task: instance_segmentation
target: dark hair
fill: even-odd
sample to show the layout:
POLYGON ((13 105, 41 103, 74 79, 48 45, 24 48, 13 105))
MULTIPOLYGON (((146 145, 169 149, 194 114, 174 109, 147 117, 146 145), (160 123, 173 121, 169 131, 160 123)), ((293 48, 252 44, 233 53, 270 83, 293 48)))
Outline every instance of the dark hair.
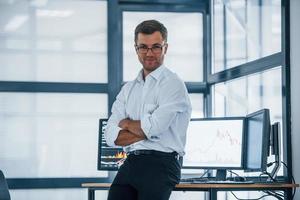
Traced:
POLYGON ((142 22, 136 27, 135 32, 135 43, 137 42, 137 38, 139 33, 147 34, 151 34, 157 31, 159 31, 161 33, 163 40, 167 41, 167 30, 165 26, 163 24, 156 20, 147 20, 142 22))

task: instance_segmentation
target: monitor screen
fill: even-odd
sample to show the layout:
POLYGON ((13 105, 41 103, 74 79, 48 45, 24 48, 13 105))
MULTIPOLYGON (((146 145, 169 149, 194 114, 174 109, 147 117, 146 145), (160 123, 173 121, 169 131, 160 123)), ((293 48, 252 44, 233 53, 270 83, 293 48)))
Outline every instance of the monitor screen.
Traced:
POLYGON ((225 118, 214 118, 192 119, 189 124, 187 131, 187 138, 185 152, 186 153, 183 158, 183 168, 201 168, 224 169, 242 169, 243 165, 243 139, 244 133, 243 129, 244 117, 227 117, 225 118))
POLYGON ((263 109, 254 113, 247 115, 245 120, 246 124, 246 154, 245 171, 265 171, 267 167, 267 159, 269 150, 270 128, 270 118, 268 109, 263 109))
POLYGON ((98 170, 118 170, 119 166, 119 162, 123 159, 126 158, 126 154, 121 147, 109 147, 106 142, 104 135, 108 119, 100 119, 99 122, 99 133, 98 152, 98 170))

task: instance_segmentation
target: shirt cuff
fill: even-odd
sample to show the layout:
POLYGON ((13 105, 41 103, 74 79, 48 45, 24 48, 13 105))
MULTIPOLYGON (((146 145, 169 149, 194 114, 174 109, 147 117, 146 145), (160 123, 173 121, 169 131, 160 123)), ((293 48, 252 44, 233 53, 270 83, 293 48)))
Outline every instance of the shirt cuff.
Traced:
POLYGON ((107 134, 109 134, 107 138, 106 143, 110 146, 115 147, 113 146, 117 146, 115 143, 115 141, 117 138, 119 134, 120 130, 121 130, 123 129, 117 126, 113 127, 112 130, 107 134))
POLYGON ((153 133, 153 127, 151 123, 151 116, 152 115, 148 114, 143 118, 141 120, 141 128, 143 131, 148 140, 153 141, 158 141, 160 140, 160 136, 157 135, 153 133))

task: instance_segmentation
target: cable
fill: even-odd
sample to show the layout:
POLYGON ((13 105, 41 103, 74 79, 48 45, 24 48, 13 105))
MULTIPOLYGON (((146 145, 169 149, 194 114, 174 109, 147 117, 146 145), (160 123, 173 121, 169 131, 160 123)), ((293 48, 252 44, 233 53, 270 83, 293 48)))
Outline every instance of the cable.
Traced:
POLYGON ((284 194, 280 193, 281 192, 271 191, 263 191, 263 192, 268 194, 280 200, 283 200, 284 198, 284 194))
POLYGON ((227 170, 231 173, 234 174, 238 177, 240 177, 245 178, 241 176, 237 173, 232 171, 233 170, 227 170))
MULTIPOLYGON (((287 165, 287 164, 282 161, 280 162, 286 167, 288 172, 291 176, 292 179, 292 183, 295 184, 295 180, 292 173, 287 165)), ((291 200, 295 199, 294 198, 294 196, 296 192, 296 188, 293 188, 292 195, 292 199, 291 200)))
MULTIPOLYGON (((237 175, 235 176, 242 178, 245 182, 247 179, 247 178, 243 176, 241 176, 237 173, 232 171, 233 170, 228 170, 229 172, 235 175, 237 175)), ((233 177, 232 177, 233 179, 235 178, 233 177)))
MULTIPOLYGON (((263 198, 268 196, 272 196, 279 200, 284 200, 284 192, 268 191, 262 191, 266 194, 258 198, 252 199, 243 199, 239 198, 231 191, 230 191, 233 196, 238 200, 259 200, 263 198)), ((266 171, 259 175, 260 181, 262 181, 261 176, 263 175, 267 175, 272 181, 273 182, 277 182, 277 180, 272 177, 272 176, 266 171)), ((291 175, 292 183, 295 184, 295 180, 290 170, 287 165, 287 164, 282 161, 281 162, 287 169, 289 174, 291 175)), ((292 195, 292 199, 290 200, 293 200, 295 195, 296 189, 297 188, 293 188, 292 195)), ((267 164, 268 167, 272 166, 272 165, 277 162, 275 161, 267 164)), ((241 177, 236 173, 230 170, 228 171, 234 174, 239 177, 241 177)))
MULTIPOLYGON (((277 182, 277 180, 272 177, 269 172, 265 171, 263 172, 259 175, 260 181, 262 181, 261 176, 265 174, 266 175, 273 181, 271 182, 277 182)), ((276 163, 277 163, 277 161, 273 161, 273 162, 267 164, 267 167, 269 167, 276 163)))
POLYGON ((246 198, 248 199, 244 199, 238 198, 231 190, 231 193, 236 199, 241 200, 258 200, 268 196, 272 196, 278 199, 279 200, 284 200, 284 195, 276 192, 266 191, 262 191, 268 194, 266 194, 258 198, 252 199, 246 198))
POLYGON ((289 173, 291 174, 292 182, 293 183, 295 183, 295 180, 292 174, 292 173, 289 172, 291 172, 287 165, 287 164, 282 161, 280 162, 287 168, 288 172, 289 173))
POLYGON ((249 198, 245 199, 238 198, 232 191, 230 191, 233 196, 238 200, 259 200, 263 198, 269 196, 273 196, 268 194, 262 196, 258 198, 250 199, 249 198))
POLYGON ((272 165, 278 162, 276 161, 270 163, 269 164, 268 162, 267 167, 273 166, 272 165))
POLYGON ((205 170, 205 171, 199 178, 205 177, 203 176, 205 175, 211 170, 205 170))
POLYGON ((262 192, 266 193, 266 194, 258 198, 252 199, 243 199, 239 198, 231 191, 230 191, 231 193, 236 199, 241 200, 258 200, 268 196, 272 196, 278 199, 279 200, 284 200, 284 194, 278 193, 279 192, 264 191, 262 192))
MULTIPOLYGON (((261 176, 265 174, 265 175, 269 175, 268 176, 272 181, 273 182, 277 182, 277 180, 272 177, 269 172, 265 171, 266 172, 263 172, 259 175, 260 177, 261 178, 261 176)), ((261 180, 261 179, 260 179, 260 180, 261 180)))

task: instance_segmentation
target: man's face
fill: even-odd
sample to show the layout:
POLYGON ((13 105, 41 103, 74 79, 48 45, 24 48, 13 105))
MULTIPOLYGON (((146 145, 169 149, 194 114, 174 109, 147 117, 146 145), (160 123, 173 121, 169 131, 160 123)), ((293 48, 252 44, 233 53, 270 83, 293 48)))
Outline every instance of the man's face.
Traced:
POLYGON ((158 30, 152 34, 147 34, 139 33, 137 38, 136 45, 136 51, 138 55, 139 60, 143 66, 144 71, 144 75, 146 75, 150 73, 156 69, 163 63, 164 57, 167 51, 167 45, 163 39, 161 34, 158 30))

